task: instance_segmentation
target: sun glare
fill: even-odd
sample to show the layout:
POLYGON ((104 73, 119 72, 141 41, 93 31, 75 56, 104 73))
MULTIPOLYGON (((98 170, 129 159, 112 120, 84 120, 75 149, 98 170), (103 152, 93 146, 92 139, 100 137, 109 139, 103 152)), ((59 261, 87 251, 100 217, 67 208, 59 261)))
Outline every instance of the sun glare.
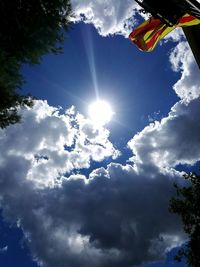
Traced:
POLYGON ((97 100, 89 105, 89 115, 94 124, 102 126, 106 124, 111 121, 112 117, 114 114, 113 110, 112 110, 111 106, 108 102, 101 100, 97 100))

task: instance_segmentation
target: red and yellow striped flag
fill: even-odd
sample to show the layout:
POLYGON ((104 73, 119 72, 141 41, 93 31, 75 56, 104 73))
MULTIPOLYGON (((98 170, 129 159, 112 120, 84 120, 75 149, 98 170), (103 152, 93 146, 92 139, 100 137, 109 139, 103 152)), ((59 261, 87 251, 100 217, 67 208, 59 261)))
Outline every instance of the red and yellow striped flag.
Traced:
POLYGON ((160 21, 159 19, 151 18, 149 20, 145 21, 141 24, 134 30, 133 30, 129 36, 130 40, 135 44, 139 47, 138 48, 144 51, 149 52, 153 50, 158 42, 163 38, 169 33, 177 27, 181 27, 190 26, 196 25, 200 23, 200 20, 188 14, 186 14, 182 17, 181 17, 175 25, 171 27, 160 21))

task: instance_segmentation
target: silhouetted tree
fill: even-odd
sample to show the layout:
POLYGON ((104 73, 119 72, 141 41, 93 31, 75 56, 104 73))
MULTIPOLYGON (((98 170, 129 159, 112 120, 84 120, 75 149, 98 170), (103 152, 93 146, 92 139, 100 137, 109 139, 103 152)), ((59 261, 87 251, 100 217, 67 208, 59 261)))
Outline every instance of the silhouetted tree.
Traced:
POLYGON ((189 240, 185 246, 180 249, 175 259, 179 261, 184 257, 186 258, 187 264, 188 267, 200 267, 200 176, 195 173, 190 173, 183 176, 190 182, 190 186, 179 187, 176 183, 175 185, 177 193, 177 197, 172 198, 170 202, 170 211, 177 214, 181 216, 184 228, 184 231, 188 234, 189 240))
POLYGON ((70 0, 1 0, 0 3, 0 127, 5 127, 11 123, 18 122, 20 118, 17 112, 18 106, 29 105, 33 104, 30 97, 22 96, 18 93, 23 83, 23 78, 21 74, 21 66, 24 64, 35 64, 40 63, 41 58, 44 54, 51 53, 57 54, 61 52, 63 44, 65 31, 68 29, 69 21, 69 16, 71 11, 70 0))

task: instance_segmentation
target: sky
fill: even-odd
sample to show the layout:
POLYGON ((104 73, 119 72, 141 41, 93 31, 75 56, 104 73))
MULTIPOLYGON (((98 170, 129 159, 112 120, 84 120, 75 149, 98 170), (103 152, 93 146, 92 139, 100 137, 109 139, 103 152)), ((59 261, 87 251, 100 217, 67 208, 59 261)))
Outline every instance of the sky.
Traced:
POLYGON ((183 267, 184 263, 177 263, 172 259, 178 248, 187 241, 187 237, 183 231, 180 219, 177 215, 168 212, 169 199, 176 194, 172 183, 184 185, 183 170, 191 170, 197 168, 200 158, 199 147, 200 143, 199 128, 200 81, 199 70, 180 28, 175 30, 160 43, 152 53, 145 53, 138 50, 127 37, 133 28, 143 20, 137 12, 138 6, 134 1, 128 0, 119 1, 111 0, 84 1, 72 0, 73 15, 71 28, 66 35, 63 55, 45 55, 40 65, 22 67, 26 83, 23 88, 23 93, 30 93, 36 97, 33 108, 26 108, 19 110, 23 121, 0 131, 0 201, 1 208, 0 219, 0 266, 9 267, 17 266, 36 267, 91 267, 136 267, 183 267), (110 103, 114 114, 110 122, 104 125, 96 124, 88 114, 89 105, 99 98, 110 103))

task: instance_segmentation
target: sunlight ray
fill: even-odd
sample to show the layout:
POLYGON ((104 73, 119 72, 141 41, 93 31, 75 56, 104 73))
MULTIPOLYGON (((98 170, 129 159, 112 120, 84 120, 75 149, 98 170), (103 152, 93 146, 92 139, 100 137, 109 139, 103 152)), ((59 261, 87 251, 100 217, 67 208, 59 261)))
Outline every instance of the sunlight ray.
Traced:
POLYGON ((99 97, 99 93, 98 82, 96 68, 94 52, 93 43, 90 30, 85 31, 87 32, 82 33, 85 49, 87 56, 89 67, 93 84, 94 89, 95 93, 95 96, 98 101, 99 97))

